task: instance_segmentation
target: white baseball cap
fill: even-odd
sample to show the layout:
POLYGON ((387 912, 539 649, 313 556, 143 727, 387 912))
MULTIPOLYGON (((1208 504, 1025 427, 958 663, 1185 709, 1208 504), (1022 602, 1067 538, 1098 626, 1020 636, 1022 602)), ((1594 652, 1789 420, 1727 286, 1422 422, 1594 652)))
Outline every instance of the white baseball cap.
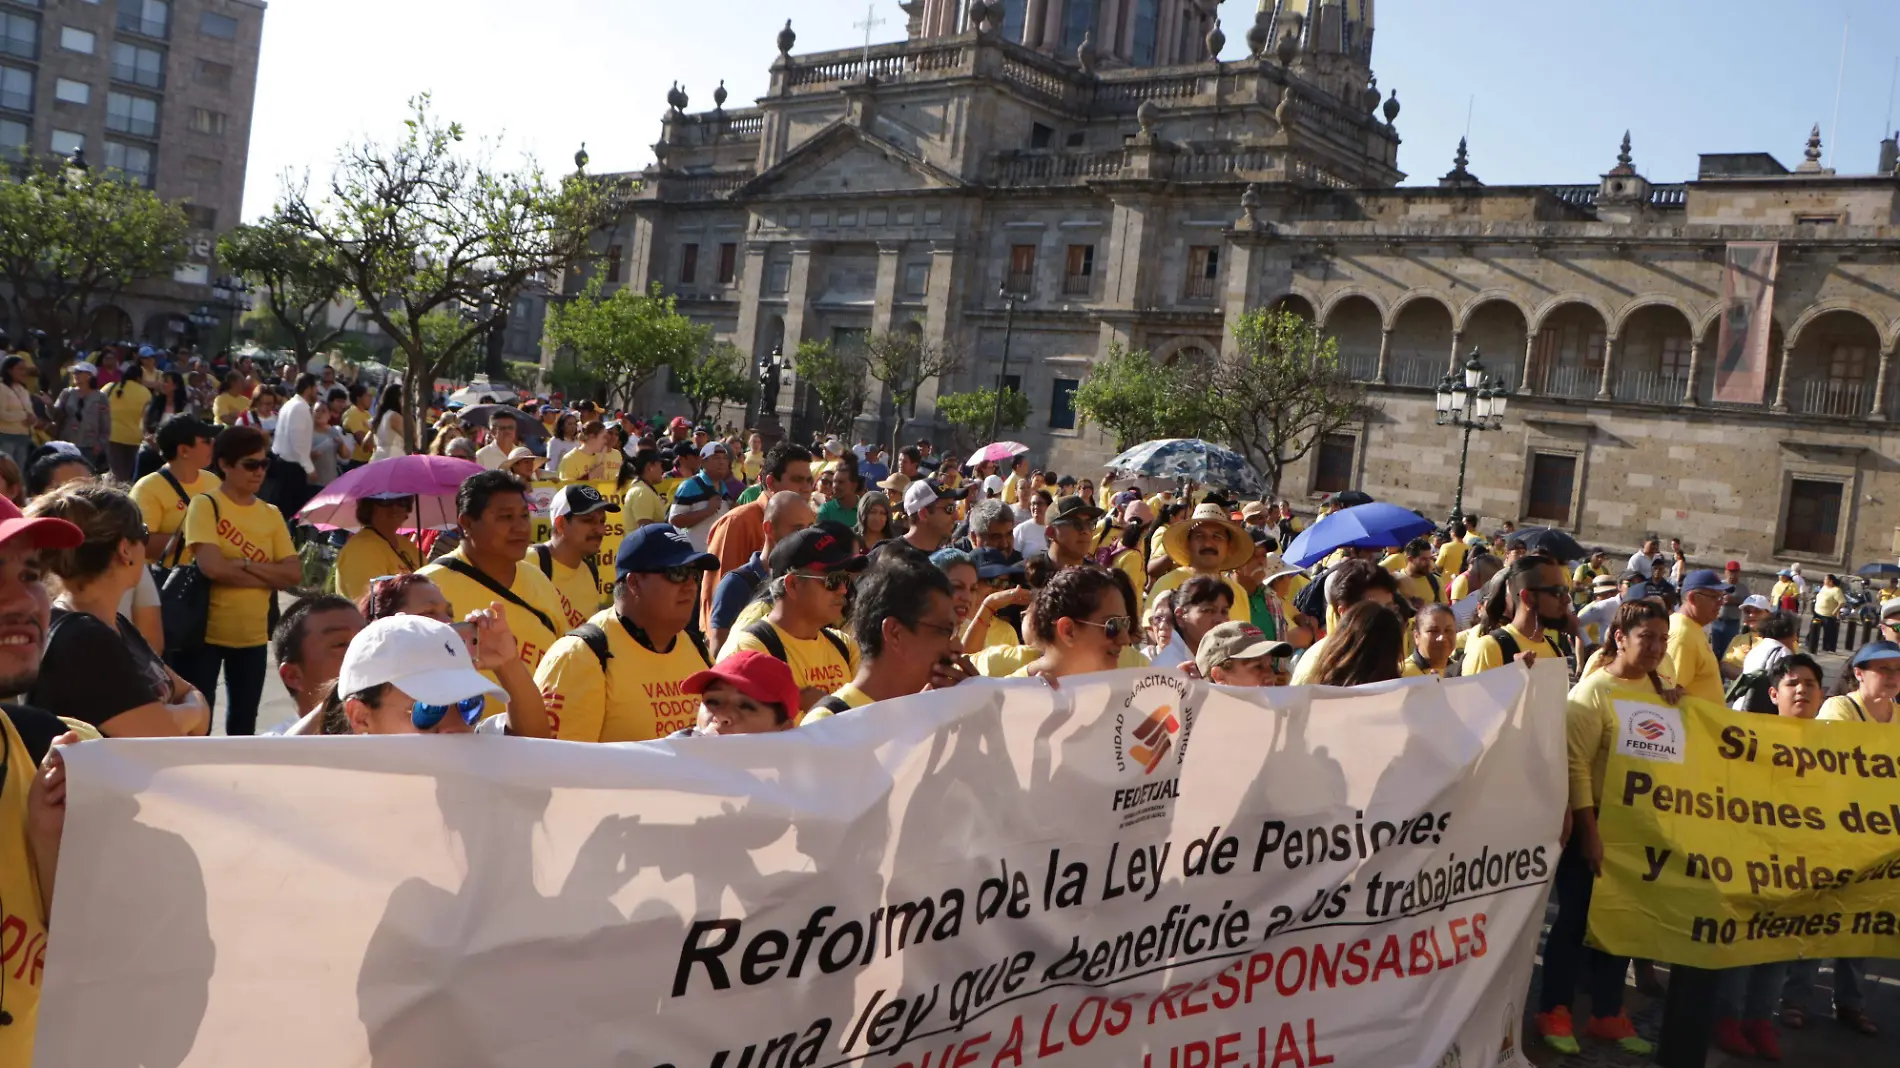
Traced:
POLYGON ((926 479, 919 479, 909 483, 904 493, 903 504, 906 514, 915 515, 922 512, 940 499, 961 500, 965 492, 960 489, 954 490, 941 487, 926 479))
POLYGON ((1741 606, 1746 609, 1754 609, 1771 612, 1775 610, 1773 603, 1764 595, 1757 594, 1746 597, 1741 606))
POLYGON ((397 615, 373 621, 351 640, 339 673, 337 692, 348 697, 380 684, 392 684, 418 702, 431 705, 451 705, 478 695, 506 698, 505 690, 476 671, 464 641, 450 625, 423 616, 397 615))

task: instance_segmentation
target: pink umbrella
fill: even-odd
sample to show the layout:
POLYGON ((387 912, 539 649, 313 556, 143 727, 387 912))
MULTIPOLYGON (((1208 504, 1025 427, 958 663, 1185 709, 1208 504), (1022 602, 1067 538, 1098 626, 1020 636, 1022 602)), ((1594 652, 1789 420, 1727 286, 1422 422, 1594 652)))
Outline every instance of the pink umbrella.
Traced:
POLYGON ((453 457, 430 455, 410 455, 374 461, 345 473, 312 498, 298 514, 303 521, 324 529, 359 529, 355 505, 362 499, 416 497, 417 509, 406 529, 435 529, 451 527, 456 523, 456 494, 462 482, 485 469, 477 463, 453 457))
POLYGON ((969 455, 963 463, 967 467, 983 461, 995 462, 1005 462, 1013 457, 1029 452, 1029 446, 1017 442, 1009 441, 1002 441, 986 445, 969 455))

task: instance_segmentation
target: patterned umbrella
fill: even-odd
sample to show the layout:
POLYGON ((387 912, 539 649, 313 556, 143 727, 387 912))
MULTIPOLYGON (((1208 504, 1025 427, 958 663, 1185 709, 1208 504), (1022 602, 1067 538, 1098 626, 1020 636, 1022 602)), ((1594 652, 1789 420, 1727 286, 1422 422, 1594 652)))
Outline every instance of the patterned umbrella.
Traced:
POLYGON ((456 523, 456 494, 463 480, 484 470, 479 464, 453 457, 429 455, 411 455, 374 461, 347 472, 326 486, 298 514, 304 521, 323 529, 359 529, 355 504, 364 498, 417 497, 417 509, 404 529, 441 529, 456 523))
POLYGON ((1110 471, 1142 477, 1192 481, 1199 484, 1228 491, 1246 497, 1263 497, 1266 492, 1265 482, 1244 457, 1233 450, 1199 439, 1161 439, 1143 443, 1111 459, 1106 466, 1110 471))
POLYGON ((977 463, 986 461, 999 463, 1006 462, 1014 457, 1029 452, 1028 446, 1017 442, 1009 441, 1002 441, 986 445, 972 453, 964 462, 964 467, 972 467, 977 463))

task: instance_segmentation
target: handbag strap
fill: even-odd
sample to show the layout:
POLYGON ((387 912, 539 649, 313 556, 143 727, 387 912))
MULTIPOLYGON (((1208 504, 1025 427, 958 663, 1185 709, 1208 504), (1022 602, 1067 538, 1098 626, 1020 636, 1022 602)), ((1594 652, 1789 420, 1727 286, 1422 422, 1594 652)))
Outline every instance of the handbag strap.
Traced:
POLYGON ((531 613, 552 634, 560 635, 564 632, 557 628, 549 616, 525 602, 515 593, 461 558, 450 555, 438 561, 444 568, 469 578, 503 599, 531 613))

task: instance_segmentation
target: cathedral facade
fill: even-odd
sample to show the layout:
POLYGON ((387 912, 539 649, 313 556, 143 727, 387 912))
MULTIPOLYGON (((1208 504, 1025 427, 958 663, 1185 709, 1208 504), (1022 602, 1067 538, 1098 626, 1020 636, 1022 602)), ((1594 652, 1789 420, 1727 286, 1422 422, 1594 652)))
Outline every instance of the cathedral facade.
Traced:
MULTIPOLYGON (((1668 185, 1645 177, 1633 146, 1605 146, 1606 173, 1581 184, 1486 186, 1460 146, 1445 176, 1410 181, 1396 167, 1402 104, 1372 73, 1373 0, 1266 0, 1243 33, 1248 58, 1220 63, 1225 34, 1205 0, 909 0, 905 41, 801 56, 788 23, 758 106, 691 111, 684 90, 671 93, 652 167, 613 177, 626 204, 619 227, 600 243, 607 286, 659 284, 758 364, 784 363, 778 421, 798 434, 815 425, 814 405, 785 355, 813 338, 847 345, 869 334, 907 330, 964 355, 960 370, 925 389, 914 411, 918 433, 933 434, 935 396, 1005 382, 1031 401, 1025 440, 1038 467, 1093 475, 1112 443, 1073 411, 1072 393, 1113 345, 1176 360, 1230 344, 1227 323, 1249 308, 1286 306, 1337 339, 1344 367, 1367 385, 1376 412, 1361 425, 1325 439, 1289 468, 1282 494, 1297 505, 1349 486, 1442 517, 1459 483, 1461 431, 1436 419, 1437 390, 1476 353, 1505 414, 1500 429, 1473 433, 1462 496, 1466 513, 1570 529, 1582 540, 1626 548, 1648 535, 1678 536, 1697 559, 1744 559, 1752 572, 1795 560, 1825 572, 1900 554, 1900 453, 1893 364, 1900 338, 1900 183, 1892 141, 1883 146, 1881 175, 1847 176, 1822 168, 1817 132, 1792 168, 1768 153, 1706 154, 1694 179, 1668 185), (1754 379, 1727 374, 1753 357, 1754 379)), ((889 400, 871 395, 858 425, 865 438, 889 428, 889 400)), ((671 406, 660 382, 645 407, 671 406)))

